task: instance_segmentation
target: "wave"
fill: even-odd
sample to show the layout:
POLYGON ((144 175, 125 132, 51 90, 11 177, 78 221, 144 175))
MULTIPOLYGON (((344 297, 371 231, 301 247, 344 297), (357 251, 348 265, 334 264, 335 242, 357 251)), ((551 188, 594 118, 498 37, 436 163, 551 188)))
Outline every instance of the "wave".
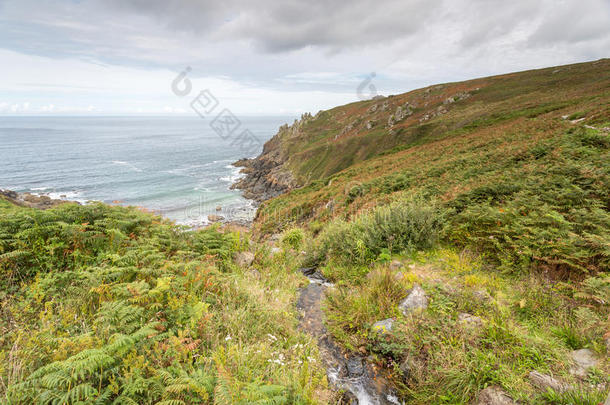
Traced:
POLYGON ((110 162, 112 163, 112 164, 126 167, 131 169, 134 171, 138 172, 142 172, 142 169, 139 169, 138 167, 131 163, 123 161, 114 160, 110 162))

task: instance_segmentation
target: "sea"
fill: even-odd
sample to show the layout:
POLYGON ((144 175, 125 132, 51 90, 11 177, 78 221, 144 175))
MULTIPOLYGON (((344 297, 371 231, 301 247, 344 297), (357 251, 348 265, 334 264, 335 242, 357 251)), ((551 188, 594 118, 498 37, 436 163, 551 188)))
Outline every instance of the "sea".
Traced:
POLYGON ((195 226, 207 225, 211 214, 222 216, 227 221, 249 221, 256 211, 253 202, 242 197, 240 191, 229 188, 243 174, 231 164, 240 158, 258 156, 265 142, 274 135, 282 124, 293 121, 293 116, 253 117, 237 117, 241 125, 233 134, 212 125, 211 120, 198 117, 83 117, 38 117, 16 116, 12 117, 0 117, 0 188, 86 203, 95 201, 126 206, 136 206, 160 214, 180 224, 195 226), (243 132, 248 135, 247 145, 240 136, 243 132))

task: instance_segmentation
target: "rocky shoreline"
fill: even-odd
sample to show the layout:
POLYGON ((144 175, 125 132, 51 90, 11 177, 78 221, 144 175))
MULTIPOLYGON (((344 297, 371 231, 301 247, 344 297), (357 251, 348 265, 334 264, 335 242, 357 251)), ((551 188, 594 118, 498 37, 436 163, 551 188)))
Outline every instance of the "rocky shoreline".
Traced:
POLYGON ((303 114, 300 120, 295 120, 291 126, 286 124, 280 127, 278 133, 265 143, 261 154, 257 158, 239 160, 232 165, 236 167, 242 167, 241 173, 246 174, 231 186, 232 189, 242 190, 244 197, 260 203, 285 193, 299 186, 297 180, 289 168, 289 153, 283 143, 287 140, 300 136, 303 124, 312 118, 311 114, 303 114))
POLYGON ((29 193, 20 193, 13 191, 0 189, 0 196, 12 203, 19 206, 40 209, 44 210, 64 204, 72 203, 75 204, 80 204, 79 202, 60 199, 52 199, 51 197, 44 195, 37 195, 29 193))

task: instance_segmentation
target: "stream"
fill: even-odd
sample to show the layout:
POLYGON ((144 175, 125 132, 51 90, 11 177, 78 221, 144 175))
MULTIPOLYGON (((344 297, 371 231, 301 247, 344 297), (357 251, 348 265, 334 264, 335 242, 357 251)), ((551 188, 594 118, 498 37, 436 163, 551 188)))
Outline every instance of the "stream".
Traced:
POLYGON ((320 306, 321 301, 327 288, 334 287, 326 278, 314 268, 301 268, 300 271, 310 280, 310 284, 302 289, 297 304, 297 308, 301 313, 300 328, 317 340, 322 360, 327 371, 327 377, 333 389, 346 391, 341 403, 353 405, 385 405, 390 404, 401 405, 398 400, 387 386, 387 381, 377 369, 363 357, 346 353, 333 341, 324 324, 324 314, 320 306))

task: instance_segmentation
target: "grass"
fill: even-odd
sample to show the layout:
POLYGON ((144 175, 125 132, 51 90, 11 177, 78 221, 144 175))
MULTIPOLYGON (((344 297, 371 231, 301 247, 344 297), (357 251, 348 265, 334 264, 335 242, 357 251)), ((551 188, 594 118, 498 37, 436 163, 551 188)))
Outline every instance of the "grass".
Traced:
POLYGON ((498 384, 515 399, 528 403, 566 403, 578 394, 584 403, 592 403, 605 395, 604 388, 599 391, 591 386, 609 384, 607 377, 610 365, 605 354, 603 331, 607 329, 608 302, 600 303, 577 292, 583 288, 572 284, 552 283, 537 275, 509 276, 492 272, 483 259, 472 253, 446 248, 424 251, 414 256, 400 257, 407 266, 391 271, 387 264, 378 264, 367 272, 357 273, 336 270, 332 261, 322 270, 336 281, 336 288, 328 295, 325 308, 329 330, 342 345, 352 351, 372 355, 380 367, 389 369, 400 397, 408 403, 470 403, 485 386, 498 384), (599 370, 582 382, 569 375, 570 362, 569 351, 586 347, 594 349, 601 361, 599 370), (526 375, 533 370, 550 374, 581 389, 570 393, 552 395, 541 391, 531 385, 526 375), (431 300, 426 311, 404 316, 397 309, 397 305, 406 296, 413 282, 421 284, 431 300), (372 323, 390 317, 397 319, 391 332, 382 334, 372 330, 372 323), (458 317, 462 312, 481 317, 481 326, 472 326, 459 322, 458 317), (587 311, 586 322, 582 317, 583 308, 587 311), (404 372, 404 364, 408 365, 408 373, 404 372))

